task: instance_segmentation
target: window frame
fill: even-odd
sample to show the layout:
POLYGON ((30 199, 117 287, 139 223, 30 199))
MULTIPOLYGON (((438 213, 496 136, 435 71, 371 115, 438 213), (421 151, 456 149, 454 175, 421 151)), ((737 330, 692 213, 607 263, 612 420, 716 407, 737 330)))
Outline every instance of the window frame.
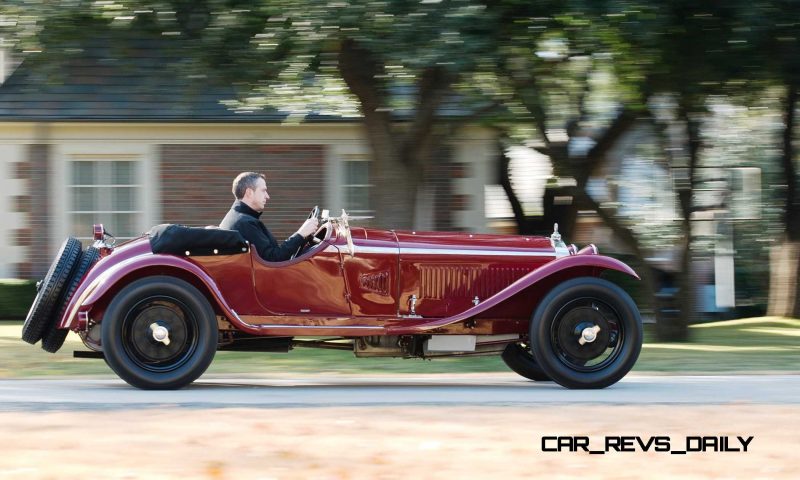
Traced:
MULTIPOLYGON (((79 211, 73 210, 72 188, 77 184, 73 185, 72 170, 72 161, 135 161, 134 173, 137 190, 134 199, 136 207, 133 231, 137 233, 144 232, 156 223, 160 211, 159 204, 160 199, 157 166, 157 153, 154 145, 117 143, 113 144, 91 143, 93 144, 63 144, 54 146, 51 176, 49 184, 52 193, 50 209, 53 213, 53 232, 57 234, 51 236, 52 248, 56 249, 66 236, 75 236, 85 244, 91 241, 91 225, 80 226, 84 230, 77 232, 71 232, 72 216, 79 211)), ((122 241, 131 238, 126 236, 117 238, 122 241)), ((129 212, 119 210, 112 213, 122 213, 129 212)), ((86 211, 92 213, 101 212, 98 210, 86 211)))
POLYGON ((341 174, 342 182, 338 185, 341 192, 341 200, 342 208, 347 209, 348 215, 359 216, 374 216, 376 212, 372 203, 372 195, 375 184, 372 180, 372 160, 368 155, 351 153, 342 155, 340 162, 341 174), (346 183, 347 169, 347 163, 368 163, 367 183, 346 183), (348 209, 347 202, 348 195, 347 194, 349 188, 353 188, 366 189, 368 206, 373 207, 365 210, 359 209, 348 209))

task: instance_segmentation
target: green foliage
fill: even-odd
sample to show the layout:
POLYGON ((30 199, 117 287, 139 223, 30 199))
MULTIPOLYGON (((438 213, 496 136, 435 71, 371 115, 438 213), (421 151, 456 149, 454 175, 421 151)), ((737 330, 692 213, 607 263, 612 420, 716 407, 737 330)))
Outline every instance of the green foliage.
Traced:
POLYGON ((5 320, 15 320, 24 319, 33 301, 36 294, 35 282, 26 280, 6 279, 0 279, 0 319, 5 320))

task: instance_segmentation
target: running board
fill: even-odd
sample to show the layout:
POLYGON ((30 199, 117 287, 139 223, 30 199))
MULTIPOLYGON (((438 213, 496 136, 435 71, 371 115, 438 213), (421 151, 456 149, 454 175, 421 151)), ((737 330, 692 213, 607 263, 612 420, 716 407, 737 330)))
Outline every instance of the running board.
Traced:
POLYGON ((219 346, 218 351, 238 351, 261 352, 268 352, 285 353, 290 351, 292 346, 292 337, 238 337, 230 344, 219 346))
POLYGON ((73 357, 76 358, 102 359, 104 356, 103 352, 93 351, 73 351, 73 357))

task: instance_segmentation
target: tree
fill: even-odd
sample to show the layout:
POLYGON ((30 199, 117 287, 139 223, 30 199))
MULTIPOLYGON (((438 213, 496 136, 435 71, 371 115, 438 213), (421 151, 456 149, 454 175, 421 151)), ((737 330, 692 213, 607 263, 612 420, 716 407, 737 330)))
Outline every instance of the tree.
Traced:
POLYGON ((795 145, 798 102, 800 98, 800 46, 796 37, 800 8, 797 2, 782 0, 757 1, 743 9, 741 14, 749 19, 753 27, 749 40, 754 46, 754 55, 751 62, 760 66, 761 76, 770 84, 779 86, 783 90, 782 109, 782 125, 780 167, 785 188, 783 200, 780 237, 771 249, 770 258, 770 285, 767 315, 800 317, 800 193, 798 186, 795 145))
POLYGON ((558 185, 548 189, 543 216, 533 216, 524 209, 511 185, 507 167, 508 159, 502 158, 500 173, 501 184, 508 196, 521 233, 540 233, 549 229, 558 221, 561 233, 571 235, 579 208, 584 208, 581 197, 591 176, 604 161, 607 153, 634 124, 636 107, 620 108, 617 101, 607 102, 605 111, 599 112, 589 104, 610 92, 599 92, 597 77, 609 71, 610 64, 599 38, 603 35, 603 26, 587 5, 561 11, 555 5, 543 10, 540 5, 514 2, 496 2, 490 8, 497 10, 502 20, 498 37, 507 39, 498 45, 494 82, 484 82, 492 91, 487 92, 505 101, 512 116, 497 122, 513 137, 520 120, 535 128, 521 132, 535 139, 535 149, 550 159, 556 177, 572 180, 566 185, 558 185), (567 205, 555 209, 551 197, 572 198, 567 205))
MULTIPOLYGON (((658 333, 662 339, 675 340, 685 338, 694 313, 692 274, 692 215, 696 208, 692 201, 702 150, 701 126, 708 95, 721 92, 729 75, 730 55, 736 53, 736 43, 729 43, 739 22, 733 8, 717 5, 700 5, 687 1, 646 3, 609 1, 602 5, 573 5, 573 9, 549 18, 537 18, 517 2, 509 2, 504 13, 516 20, 503 22, 512 33, 510 46, 501 50, 498 73, 524 111, 522 115, 536 125, 543 153, 550 158, 556 175, 572 178, 572 183, 557 194, 574 198, 571 206, 559 214, 568 232, 578 209, 593 209, 645 266, 641 231, 637 232, 630 220, 616 212, 615 203, 603 204, 587 192, 588 181, 606 165, 606 153, 637 124, 648 124, 665 147, 677 144, 681 149, 663 148, 664 161, 675 178, 674 188, 680 216, 677 228, 681 245, 676 282, 680 292, 674 299, 680 315, 670 318, 658 318, 658 333), (589 112, 585 102, 593 95, 592 74, 613 68, 616 85, 603 112, 589 112), (651 111, 657 94, 674 99, 674 107, 666 114, 651 111), (560 98, 574 99, 567 108, 554 109, 548 98, 554 89, 560 92, 560 98), (591 148, 571 148, 574 140, 585 142, 586 131, 600 132, 592 139, 591 148), (557 123, 566 134, 560 141, 552 141, 548 132, 557 128, 557 123)), ((527 218, 515 196, 507 175, 502 180, 522 229, 541 228, 535 221, 527 218)), ((649 294, 655 296, 656 282, 648 267, 642 274, 649 294)), ((546 210, 544 217, 548 224, 553 220, 546 210)))

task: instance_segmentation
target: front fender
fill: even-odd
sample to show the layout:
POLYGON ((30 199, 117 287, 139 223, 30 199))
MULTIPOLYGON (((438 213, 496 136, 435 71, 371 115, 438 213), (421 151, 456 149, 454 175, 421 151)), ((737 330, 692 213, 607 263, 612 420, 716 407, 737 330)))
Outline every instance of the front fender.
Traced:
POLYGON ((60 323, 60 328, 73 328, 80 311, 88 311, 123 279, 131 275, 144 270, 180 270, 192 276, 202 283, 213 298, 216 303, 228 319, 238 319, 238 317, 225 300, 213 279, 199 266, 182 258, 176 256, 147 253, 126 259, 108 268, 95 278, 90 280, 89 285, 82 289, 76 297, 72 299, 63 318, 60 323))
POLYGON ((619 271, 637 279, 641 279, 632 268, 620 261, 610 257, 598 255, 572 255, 559 258, 527 274, 486 300, 454 316, 431 320, 427 319, 412 320, 406 319, 394 322, 388 326, 388 335, 406 335, 419 333, 466 320, 494 307, 531 286, 557 273, 576 268, 590 268, 600 270, 612 270, 619 271))

